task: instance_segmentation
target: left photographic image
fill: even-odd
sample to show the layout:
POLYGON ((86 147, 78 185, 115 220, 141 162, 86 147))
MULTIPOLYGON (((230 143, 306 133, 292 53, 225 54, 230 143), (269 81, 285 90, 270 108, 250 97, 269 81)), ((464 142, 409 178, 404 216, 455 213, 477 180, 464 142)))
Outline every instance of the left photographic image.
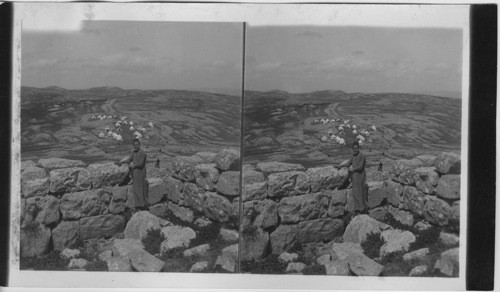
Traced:
POLYGON ((23 26, 21 40, 20 143, 21 148, 19 234, 19 255, 20 270, 229 273, 238 271, 238 239, 240 180, 240 140, 242 97, 243 23, 112 21, 89 20, 81 22, 78 28, 63 30, 38 30, 23 26))

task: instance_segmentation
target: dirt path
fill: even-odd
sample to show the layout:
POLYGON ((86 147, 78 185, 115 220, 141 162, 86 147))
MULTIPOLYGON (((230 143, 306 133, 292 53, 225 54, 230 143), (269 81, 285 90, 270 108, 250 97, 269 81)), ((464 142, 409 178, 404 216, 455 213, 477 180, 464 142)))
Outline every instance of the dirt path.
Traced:
POLYGON ((112 99, 104 103, 101 107, 104 112, 110 114, 115 114, 115 111, 113 107, 115 102, 116 102, 116 99, 112 99))
POLYGON ((333 106, 325 108, 324 111, 327 115, 332 116, 334 116, 339 117, 340 115, 337 111, 338 105, 339 107, 340 102, 335 102, 333 105, 333 106))

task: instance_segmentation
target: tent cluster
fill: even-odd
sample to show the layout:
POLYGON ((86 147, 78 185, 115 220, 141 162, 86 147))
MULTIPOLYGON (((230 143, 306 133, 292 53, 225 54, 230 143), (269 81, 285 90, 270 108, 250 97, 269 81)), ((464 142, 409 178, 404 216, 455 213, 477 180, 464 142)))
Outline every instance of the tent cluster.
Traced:
MULTIPOLYGON (((107 127, 102 131, 98 135, 99 138, 113 137, 117 142, 123 141, 123 137, 117 132, 122 132, 124 127, 125 128, 129 125, 128 130, 131 131, 134 138, 143 139, 143 134, 147 132, 146 127, 139 125, 134 126, 134 122, 131 120, 127 121, 128 117, 124 116, 117 117, 117 116, 112 117, 112 116, 99 115, 97 116, 92 116, 92 120, 96 120, 113 119, 119 119, 113 124, 114 128, 114 131, 107 127)), ((147 124, 150 128, 153 128, 153 124, 150 120, 147 124)))
MULTIPOLYGON (((352 130, 352 134, 355 135, 355 139, 359 145, 363 145, 366 141, 366 137, 370 135, 369 131, 365 129, 362 129, 357 125, 353 123, 348 119, 315 119, 313 124, 324 124, 330 122, 340 122, 340 125, 333 129, 328 130, 327 135, 324 135, 321 139, 321 141, 325 142, 330 140, 335 142, 340 145, 345 145, 345 138, 341 137, 346 134, 347 129, 352 130)), ((373 131, 377 130, 375 124, 368 128, 373 131)))

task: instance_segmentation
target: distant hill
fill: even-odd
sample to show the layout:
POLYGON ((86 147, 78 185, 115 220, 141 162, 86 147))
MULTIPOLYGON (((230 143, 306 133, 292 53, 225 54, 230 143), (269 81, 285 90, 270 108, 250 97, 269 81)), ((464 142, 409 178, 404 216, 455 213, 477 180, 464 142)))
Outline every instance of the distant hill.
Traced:
POLYGON ((360 129, 367 130, 374 124, 378 130, 371 132, 362 148, 378 158, 385 157, 410 157, 414 155, 461 149, 461 99, 420 94, 390 93, 349 93, 338 90, 327 90, 308 93, 285 93, 281 91, 269 91, 265 92, 245 91, 244 142, 245 159, 252 162, 279 160, 302 163, 306 165, 327 163, 350 155, 351 151, 349 146, 356 138, 357 134, 353 134, 351 128, 342 135, 337 127, 342 123, 337 121, 324 124, 314 124, 315 120, 328 119, 348 119, 360 129), (320 141, 324 137, 329 137, 330 133, 346 139, 346 146, 342 146, 330 140, 326 142, 320 141))

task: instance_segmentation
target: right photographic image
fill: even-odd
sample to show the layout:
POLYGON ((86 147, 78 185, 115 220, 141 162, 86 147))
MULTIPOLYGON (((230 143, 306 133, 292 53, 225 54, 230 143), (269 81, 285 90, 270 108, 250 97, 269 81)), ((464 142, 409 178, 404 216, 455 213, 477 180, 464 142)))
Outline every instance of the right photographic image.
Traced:
POLYGON ((242 273, 396 277, 459 277, 460 229, 461 160, 462 154, 462 130, 463 42, 463 29, 354 26, 250 26, 246 27, 244 112, 243 123, 240 267, 242 273))

